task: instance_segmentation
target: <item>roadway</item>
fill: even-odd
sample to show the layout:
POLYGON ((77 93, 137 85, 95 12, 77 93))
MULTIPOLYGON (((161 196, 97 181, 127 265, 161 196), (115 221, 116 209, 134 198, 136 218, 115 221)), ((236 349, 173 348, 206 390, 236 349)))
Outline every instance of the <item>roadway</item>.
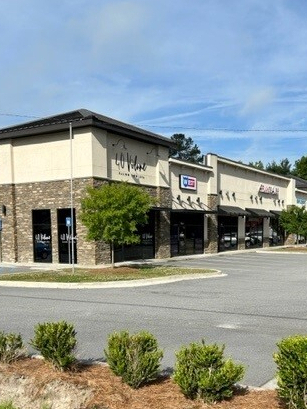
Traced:
MULTIPOLYGON (((307 323, 307 254, 279 254, 268 252, 257 253, 248 251, 227 253, 184 260, 168 260, 167 265, 212 268, 221 270, 226 276, 128 288, 86 289, 17 288, 0 286, 0 330, 16 332, 20 332, 27 343, 33 335, 33 326, 39 322, 65 320, 74 323, 77 331, 78 345, 77 356, 82 359, 103 359, 108 334, 116 330, 128 329, 132 332, 144 329, 153 333, 157 338, 160 346, 164 349, 163 368, 167 369, 173 367, 175 360, 175 352, 183 345, 193 341, 199 341, 204 337, 206 341, 226 345, 225 354, 246 365, 246 375, 242 383, 254 386, 262 386, 274 377, 275 367, 272 356, 276 348, 276 342, 283 337, 298 333, 305 335, 307 323)), ((0 273, 5 266, 1 265, 0 273)))

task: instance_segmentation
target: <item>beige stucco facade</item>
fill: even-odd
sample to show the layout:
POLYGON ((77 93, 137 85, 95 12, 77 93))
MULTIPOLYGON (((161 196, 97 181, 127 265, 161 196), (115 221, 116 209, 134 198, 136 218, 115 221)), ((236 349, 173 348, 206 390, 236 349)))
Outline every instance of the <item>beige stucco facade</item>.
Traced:
POLYGON ((86 230, 80 219, 81 200, 85 195, 88 186, 97 186, 115 181, 125 181, 146 189, 157 201, 150 214, 150 222, 140 233, 144 242, 145 253, 140 253, 138 249, 119 249, 124 257, 150 257, 163 258, 181 254, 212 253, 233 248, 243 249, 255 243, 261 247, 271 245, 282 234, 278 225, 278 218, 282 210, 296 204, 306 207, 307 199, 307 188, 297 187, 297 181, 292 178, 272 174, 214 154, 207 154, 202 163, 196 164, 169 157, 169 148, 173 143, 168 139, 86 110, 81 110, 0 130, 0 216, 2 227, 0 242, 0 260, 8 262, 31 262, 35 261, 66 262, 69 237, 74 237, 77 263, 81 265, 106 263, 110 262, 110 247, 104 243, 86 241, 86 230), (45 260, 37 260, 37 244, 50 246, 45 260), (70 236, 64 221, 73 214, 74 236, 70 236))

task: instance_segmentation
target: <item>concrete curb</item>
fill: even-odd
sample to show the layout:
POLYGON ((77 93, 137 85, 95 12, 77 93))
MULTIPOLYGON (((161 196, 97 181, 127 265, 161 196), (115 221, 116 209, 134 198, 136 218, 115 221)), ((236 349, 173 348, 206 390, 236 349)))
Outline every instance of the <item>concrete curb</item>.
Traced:
POLYGON ((217 270, 215 273, 176 275, 173 276, 134 280, 133 280, 102 282, 76 283, 57 283, 37 282, 15 281, 0 281, 0 287, 44 288, 57 289, 97 289, 120 288, 138 287, 165 284, 181 281, 188 280, 204 279, 224 277, 228 275, 217 270))

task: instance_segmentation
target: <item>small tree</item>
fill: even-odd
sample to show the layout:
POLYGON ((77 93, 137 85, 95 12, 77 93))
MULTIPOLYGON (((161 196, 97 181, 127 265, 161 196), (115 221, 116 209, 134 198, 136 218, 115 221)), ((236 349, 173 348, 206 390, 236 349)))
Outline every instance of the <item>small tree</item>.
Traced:
POLYGON ((280 217, 280 224, 288 233, 292 234, 296 234, 297 238, 297 242, 300 235, 307 237, 307 212, 304 208, 296 206, 292 206, 287 210, 283 210, 280 217))
POLYGON ((114 268, 114 245, 135 244, 140 242, 140 238, 137 234, 138 225, 146 224, 148 220, 148 213, 154 202, 153 198, 143 189, 137 186, 130 185, 125 182, 121 182, 104 185, 99 188, 88 188, 87 196, 81 201, 81 220, 88 230, 87 238, 93 240, 103 240, 111 245, 112 253, 112 265, 114 268))

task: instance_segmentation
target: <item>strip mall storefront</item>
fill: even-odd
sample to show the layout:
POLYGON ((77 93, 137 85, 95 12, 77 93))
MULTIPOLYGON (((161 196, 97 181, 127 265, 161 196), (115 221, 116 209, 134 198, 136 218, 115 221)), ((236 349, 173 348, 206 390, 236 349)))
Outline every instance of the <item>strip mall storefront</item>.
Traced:
POLYGON ((170 168, 170 176, 172 192, 172 207, 170 220, 171 254, 172 257, 176 256, 198 254, 203 254, 205 250, 205 244, 207 233, 207 224, 206 219, 208 214, 213 213, 208 204, 208 182, 212 173, 212 168, 201 164, 195 164, 180 160, 169 158, 170 168))
POLYGON ((218 209, 218 251, 223 251, 250 248, 255 248, 280 245, 284 244, 285 233, 281 227, 279 221, 280 213, 289 205, 293 204, 293 198, 295 187, 293 179, 263 171, 209 153, 206 158, 207 163, 217 169, 215 180, 210 182, 216 186, 218 209))
POLYGON ((81 265, 89 265, 110 263, 110 246, 105 243, 89 241, 85 238, 87 232, 80 219, 81 200, 86 194, 88 186, 95 187, 114 181, 126 181, 144 188, 152 196, 156 199, 157 205, 150 212, 149 225, 138 228, 142 243, 136 246, 126 246, 116 249, 116 261, 144 258, 164 258, 170 256, 170 227, 171 193, 169 175, 169 148, 174 144, 167 138, 86 110, 78 110, 0 130, 0 165, 3 170, 0 175, 1 230, 0 245, 1 262, 18 262, 73 263, 81 265))
POLYGON ((169 157, 169 150, 174 144, 167 138, 86 110, 78 110, 0 130, 0 245, 0 262, 16 262, 75 263, 81 265, 89 265, 110 263, 110 246, 101 242, 86 241, 86 230, 80 221, 81 199, 85 196, 88 186, 96 187, 115 181, 126 181, 146 189, 156 200, 157 204, 150 212, 148 225, 139 227, 138 232, 141 240, 139 245, 117 247, 115 253, 115 261, 156 258, 166 258, 174 256, 209 253, 238 249, 266 247, 283 243, 285 235, 280 226, 279 219, 282 210, 296 204, 306 207, 307 199, 307 181, 281 176, 264 171, 212 154, 207 154, 202 164, 191 163, 169 157))

